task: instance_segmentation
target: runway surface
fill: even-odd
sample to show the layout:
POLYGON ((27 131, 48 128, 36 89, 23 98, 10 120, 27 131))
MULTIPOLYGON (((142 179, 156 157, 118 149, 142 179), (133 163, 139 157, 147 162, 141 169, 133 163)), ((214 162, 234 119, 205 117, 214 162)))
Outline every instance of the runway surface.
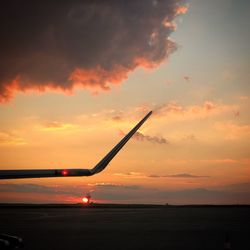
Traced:
POLYGON ((19 236, 23 238, 25 245, 24 249, 32 250, 83 249, 153 249, 167 249, 171 250, 188 249, 200 249, 204 250, 213 249, 224 249, 225 240, 230 241, 231 249, 243 250, 250 249, 250 206, 243 207, 239 206, 229 207, 174 207, 170 206, 148 207, 93 207, 40 207, 36 207, 0 207, 0 232, 19 236))

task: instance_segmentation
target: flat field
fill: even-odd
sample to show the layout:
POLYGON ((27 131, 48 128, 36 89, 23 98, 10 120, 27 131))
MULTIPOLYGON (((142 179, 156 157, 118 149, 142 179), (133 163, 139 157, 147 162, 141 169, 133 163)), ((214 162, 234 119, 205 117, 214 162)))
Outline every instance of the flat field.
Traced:
POLYGON ((224 249, 225 241, 230 241, 231 249, 240 250, 250 249, 250 206, 132 206, 105 206, 89 207, 73 206, 0 206, 0 233, 7 233, 19 236, 23 238, 25 245, 24 250, 50 250, 107 249, 113 249, 117 250, 122 249, 150 249, 154 250, 161 249, 175 250, 184 249, 199 249, 201 250, 224 249))

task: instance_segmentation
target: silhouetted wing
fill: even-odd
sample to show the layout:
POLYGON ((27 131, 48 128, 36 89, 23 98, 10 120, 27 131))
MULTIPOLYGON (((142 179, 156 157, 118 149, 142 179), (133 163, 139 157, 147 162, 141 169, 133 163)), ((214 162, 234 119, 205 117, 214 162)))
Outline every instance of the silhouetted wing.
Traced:
POLYGON ((95 174, 101 172, 108 164, 120 150, 135 133, 148 118, 152 113, 152 111, 150 111, 132 130, 111 150, 94 168, 90 170, 92 174, 95 174))
POLYGON ((36 178, 55 177, 59 177, 80 176, 90 176, 98 173, 104 170, 109 163, 122 148, 127 142, 135 133, 149 117, 152 113, 152 110, 124 137, 124 138, 92 169, 53 169, 19 170, 0 170, 0 179, 7 179, 30 178, 36 178))

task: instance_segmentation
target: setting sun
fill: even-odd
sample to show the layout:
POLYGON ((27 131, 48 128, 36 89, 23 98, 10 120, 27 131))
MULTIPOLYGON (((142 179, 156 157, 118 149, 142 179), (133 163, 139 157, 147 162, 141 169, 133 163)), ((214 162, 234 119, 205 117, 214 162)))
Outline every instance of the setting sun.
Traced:
POLYGON ((245 51, 250 51, 249 30, 248 1, 164 0, 142 1, 82 1, 74 1, 50 4, 21 1, 8 1, 3 5, 1 27, 0 122, 0 170, 23 169, 59 169, 57 175, 64 178, 1 180, 0 189, 0 202, 71 203, 77 201, 88 202, 81 193, 91 193, 93 199, 112 203, 197 204, 203 203, 210 204, 250 203, 250 122, 249 55, 245 51), (153 114, 105 169, 94 176, 72 178, 75 169, 91 169, 152 109, 153 114))

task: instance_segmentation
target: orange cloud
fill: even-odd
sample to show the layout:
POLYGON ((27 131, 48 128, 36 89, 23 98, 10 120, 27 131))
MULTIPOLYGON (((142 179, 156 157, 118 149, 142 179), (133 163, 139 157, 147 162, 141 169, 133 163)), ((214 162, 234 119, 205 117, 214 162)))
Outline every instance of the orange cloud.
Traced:
POLYGON ((0 84, 0 103, 4 103, 8 101, 12 98, 13 98, 15 90, 18 90, 19 86, 19 77, 17 77, 11 81, 8 82, 3 85, 5 86, 1 86, 0 84))
POLYGON ((77 68, 69 75, 67 84, 61 85, 56 82, 33 82, 28 80, 24 80, 21 76, 18 76, 13 80, 9 82, 5 83, 3 88, 0 92, 0 103, 4 103, 8 101, 13 98, 16 92, 30 92, 34 91, 39 92, 60 92, 68 95, 73 93, 75 89, 84 89, 88 90, 93 94, 97 94, 101 91, 109 91, 111 85, 118 85, 127 78, 129 72, 133 70, 137 66, 147 67, 151 66, 156 68, 157 64, 152 65, 145 59, 136 60, 136 64, 132 67, 126 68, 120 65, 116 65, 112 70, 106 70, 98 66, 92 69, 77 68))
POLYGON ((40 129, 43 131, 70 131, 75 130, 79 127, 77 125, 68 123, 62 123, 55 121, 51 122, 49 122, 42 128, 40 129))
POLYGON ((143 104, 139 106, 133 107, 129 109, 111 110, 106 110, 94 115, 96 116, 103 117, 107 119, 113 123, 118 123, 126 124, 130 126, 132 121, 131 119, 135 120, 135 122, 146 113, 153 109, 152 118, 157 119, 163 119, 169 123, 182 121, 186 121, 200 119, 205 119, 209 117, 224 116, 226 115, 232 117, 232 114, 238 110, 239 106, 237 105, 218 103, 210 101, 206 101, 200 104, 194 105, 182 105, 174 101, 169 102, 161 105, 149 104, 143 104))
POLYGON ((111 84, 116 85, 120 83, 127 78, 127 75, 130 70, 129 68, 126 68, 122 66, 117 65, 110 71, 111 70, 106 70, 104 69, 99 66, 97 68, 93 69, 80 69, 78 68, 73 71, 69 77, 69 81, 72 82, 72 85, 82 88, 90 90, 92 93, 96 93, 101 90, 106 91, 110 90, 110 86, 111 84))
POLYGON ((15 132, 5 131, 0 131, 0 146, 1 144, 4 145, 23 145, 27 144, 27 143, 24 138, 23 138, 15 132))
POLYGON ((67 86, 63 86, 59 85, 55 82, 37 82, 31 81, 26 79, 26 80, 22 79, 21 76, 17 76, 13 81, 3 83, 0 87, 0 103, 6 103, 12 99, 16 93, 17 92, 21 92, 25 93, 32 92, 37 92, 41 93, 46 92, 56 92, 63 93, 68 95, 72 94, 74 86, 71 84, 67 86))
POLYGON ((177 25, 174 23, 167 20, 169 19, 165 19, 162 23, 163 26, 169 28, 173 30, 176 30, 177 25))
POLYGON ((178 6, 176 9, 176 15, 185 14, 188 10, 188 6, 178 6))
POLYGON ((184 120, 189 119, 206 118, 206 117, 218 115, 224 113, 231 112, 235 110, 236 106, 232 105, 228 105, 218 104, 215 103, 210 101, 207 101, 200 105, 182 106, 175 102, 172 102, 156 107, 153 114, 156 117, 168 117, 168 118, 172 117, 172 118, 184 120))
POLYGON ((127 178, 136 178, 134 179, 148 178, 147 174, 139 172, 130 172, 126 173, 116 173, 113 175, 122 177, 127 178))

